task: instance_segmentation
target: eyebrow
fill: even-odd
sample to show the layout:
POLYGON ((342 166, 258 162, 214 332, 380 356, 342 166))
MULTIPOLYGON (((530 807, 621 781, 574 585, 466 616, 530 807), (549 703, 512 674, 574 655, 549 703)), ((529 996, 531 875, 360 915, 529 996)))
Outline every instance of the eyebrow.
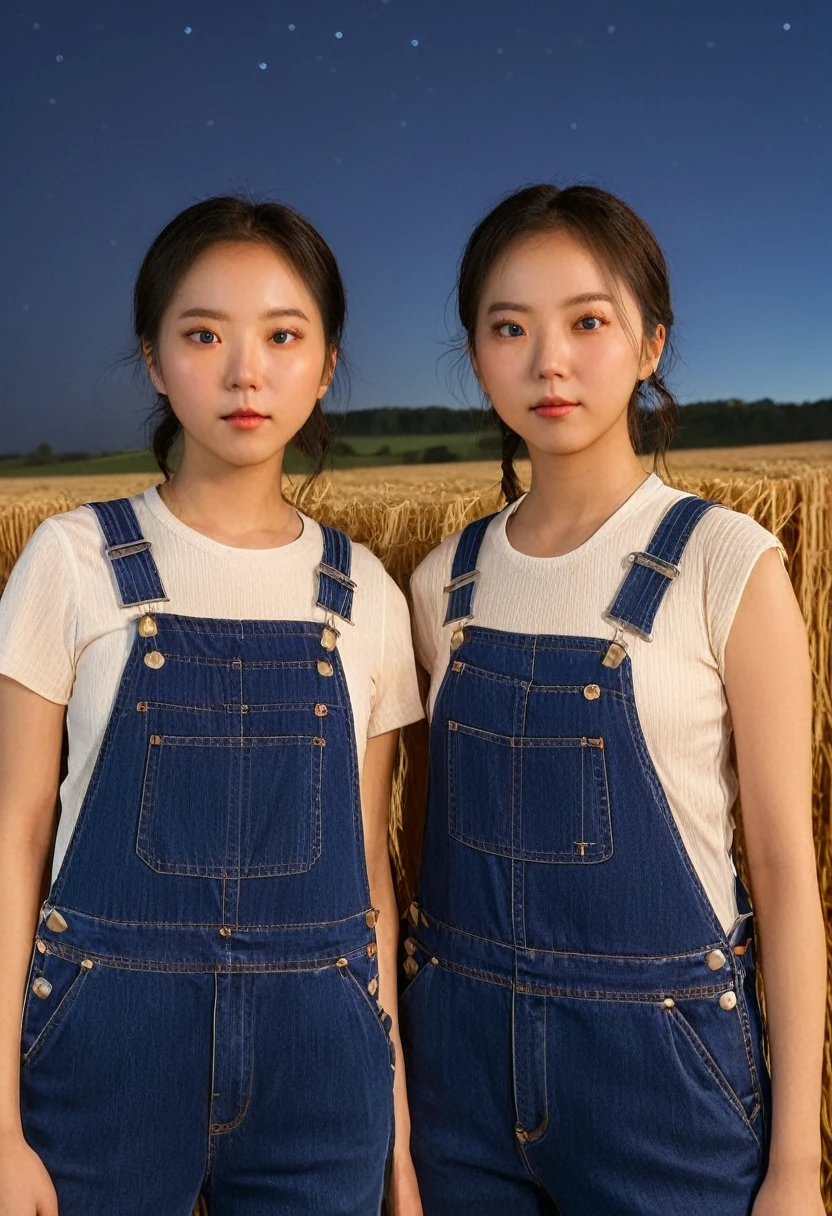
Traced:
MULTIPOLYGON (((597 292, 589 292, 570 297, 560 302, 562 307, 570 307, 593 302, 602 302, 615 303, 609 294, 597 292)), ((489 307, 487 315, 491 315, 499 312, 510 311, 528 314, 531 310, 530 306, 513 302, 496 302, 489 307)))
MULTIPOLYGON (((261 313, 259 319, 264 320, 293 317, 308 321, 306 314, 298 308, 275 308, 261 313)), ((181 312, 179 319, 194 318, 207 318, 222 321, 227 321, 231 318, 219 311, 203 308, 192 308, 181 312)))

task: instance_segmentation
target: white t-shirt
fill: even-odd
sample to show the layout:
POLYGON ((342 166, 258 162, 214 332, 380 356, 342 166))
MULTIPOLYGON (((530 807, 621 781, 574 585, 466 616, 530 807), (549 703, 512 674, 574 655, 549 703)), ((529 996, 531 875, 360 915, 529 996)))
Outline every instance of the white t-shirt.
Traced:
MULTIPOLYGON (((632 663, 635 700, 647 745, 689 855, 722 925, 728 930, 737 915, 731 848, 734 824, 732 812, 738 786, 730 755, 731 720, 723 682, 725 644, 747 580, 761 553, 781 542, 749 516, 719 507, 708 512, 695 527, 681 560, 683 574, 671 583, 656 618, 650 643, 627 631, 625 636, 632 663)), ((477 562, 480 573, 475 592, 473 624, 512 632, 613 638, 614 629, 602 616, 611 605, 628 567, 627 554, 645 549, 664 512, 684 495, 652 473, 627 501, 583 544, 567 554, 549 558, 531 557, 514 550, 506 535, 507 507, 488 526, 477 562)), ((419 566, 412 578, 416 657, 431 676, 430 713, 449 660, 452 625, 443 626, 448 584, 459 533, 444 540, 419 566)))
MULTIPOLYGON (((69 844, 135 635, 135 622, 145 607, 121 608, 98 520, 90 509, 83 507, 44 520, 23 550, 0 601, 0 672, 54 702, 67 704, 68 773, 60 792, 61 811, 53 866, 53 878, 69 844)), ((151 549, 170 601, 155 610, 190 616, 227 619, 324 620, 325 612, 317 606, 317 566, 323 555, 321 526, 303 514, 302 536, 282 548, 246 549, 223 545, 184 525, 168 510, 154 487, 130 499, 151 549)), ((360 771, 367 739, 422 718, 406 599, 376 557, 365 546, 353 544, 351 577, 357 585, 353 603, 353 625, 343 625, 338 644, 352 706, 360 771)))

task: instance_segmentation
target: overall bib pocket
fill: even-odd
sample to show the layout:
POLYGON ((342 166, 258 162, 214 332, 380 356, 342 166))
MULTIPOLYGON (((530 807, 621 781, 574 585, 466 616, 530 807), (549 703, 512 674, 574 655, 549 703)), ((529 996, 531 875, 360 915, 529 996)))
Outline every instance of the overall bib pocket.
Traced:
POLYGON ((308 872, 321 855, 321 802, 325 739, 307 734, 256 737, 151 735, 148 741, 136 846, 137 855, 157 873, 207 877, 265 877, 308 872))
POLYGON ((524 861, 558 864, 588 864, 606 861, 612 856, 613 846, 604 739, 595 737, 553 738, 510 737, 449 720, 447 739, 449 833, 457 840, 479 850, 524 861))
POLYGON ((23 1067, 27 1067, 41 1054, 59 1026, 63 1024, 73 1007, 92 969, 91 965, 64 959, 56 955, 37 953, 31 972, 23 1010, 21 1041, 21 1059, 23 1067))

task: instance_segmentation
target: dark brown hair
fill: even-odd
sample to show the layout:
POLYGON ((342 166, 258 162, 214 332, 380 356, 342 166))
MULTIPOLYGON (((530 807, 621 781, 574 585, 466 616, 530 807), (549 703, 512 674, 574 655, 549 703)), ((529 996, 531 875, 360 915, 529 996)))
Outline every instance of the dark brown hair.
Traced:
MULTIPOLYGON (((646 380, 635 385, 628 406, 628 431, 635 451, 654 453, 654 468, 666 467, 665 455, 677 430, 678 404, 664 382, 665 369, 673 354, 669 341, 673 319, 666 262, 656 238, 644 221, 624 202, 612 194, 593 186, 573 186, 562 189, 548 183, 523 188, 506 197, 480 221, 468 240, 460 262, 457 284, 457 307, 468 350, 474 351, 477 318, 485 282, 494 264, 512 243, 531 234, 565 230, 589 251, 612 282, 624 282, 639 306, 645 336, 654 334, 658 324, 664 325, 668 337, 658 369, 646 380)), ((502 439, 502 489, 508 503, 516 500, 521 492, 513 462, 521 438, 492 409, 492 416, 502 439)))
MULTIPOLYGON (((140 356, 144 347, 156 350, 163 315, 184 276, 200 255, 216 243, 231 241, 266 244, 287 260, 315 299, 321 315, 326 345, 340 351, 346 316, 346 294, 336 260, 326 241, 308 221, 286 205, 269 201, 259 202, 238 196, 216 196, 183 210, 157 235, 144 258, 135 283, 133 299, 134 334, 138 340, 140 356)), ((180 424, 166 396, 159 393, 148 422, 154 426, 151 448, 162 472, 169 479, 171 449, 181 433, 180 424)), ((311 481, 322 469, 329 449, 330 429, 319 400, 293 442, 312 464, 311 481)), ((343 360, 339 358, 338 373, 343 376, 343 360)))

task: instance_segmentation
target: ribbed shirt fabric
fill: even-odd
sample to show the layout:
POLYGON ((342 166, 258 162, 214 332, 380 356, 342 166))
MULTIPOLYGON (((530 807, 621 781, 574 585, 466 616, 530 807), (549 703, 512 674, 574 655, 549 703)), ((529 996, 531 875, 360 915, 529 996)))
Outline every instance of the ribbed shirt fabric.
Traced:
MULTIPOLYGON (((786 557, 778 539, 746 514, 715 507, 697 524, 681 560, 681 574, 670 584, 648 643, 627 631, 637 710, 648 748, 689 856, 722 925, 728 930, 736 918, 735 874, 731 856, 737 780, 730 753, 732 728, 723 679, 726 641, 748 577, 762 553, 774 545, 786 557)), ((547 558, 526 556, 510 546, 505 525, 512 508, 505 508, 489 525, 479 554, 473 624, 511 632, 613 638, 614 627, 603 619, 629 567, 628 554, 646 548, 662 515, 684 495, 652 474, 584 544, 564 555, 547 558)), ((412 579, 416 654, 431 678, 429 713, 449 662, 451 626, 444 626, 447 586, 459 533, 444 540, 419 566, 412 579)))
MULTIPOLYGON (((135 634, 135 623, 145 607, 121 608, 97 519, 91 510, 83 507, 51 517, 41 524, 21 554, 0 602, 0 672, 52 701, 67 704, 68 773, 60 791, 61 808, 53 867, 56 875, 74 829, 135 634)), ((130 499, 160 571, 169 601, 153 609, 190 616, 226 619, 323 620, 325 613, 316 606, 318 565, 324 548, 320 526, 304 514, 302 535, 291 544, 269 549, 242 549, 221 544, 184 525, 168 510, 154 487, 130 499)), ((353 544, 351 576, 357 584, 352 625, 342 624, 339 646, 352 706, 360 771, 368 738, 422 718, 406 600, 377 558, 362 545, 353 544)))

